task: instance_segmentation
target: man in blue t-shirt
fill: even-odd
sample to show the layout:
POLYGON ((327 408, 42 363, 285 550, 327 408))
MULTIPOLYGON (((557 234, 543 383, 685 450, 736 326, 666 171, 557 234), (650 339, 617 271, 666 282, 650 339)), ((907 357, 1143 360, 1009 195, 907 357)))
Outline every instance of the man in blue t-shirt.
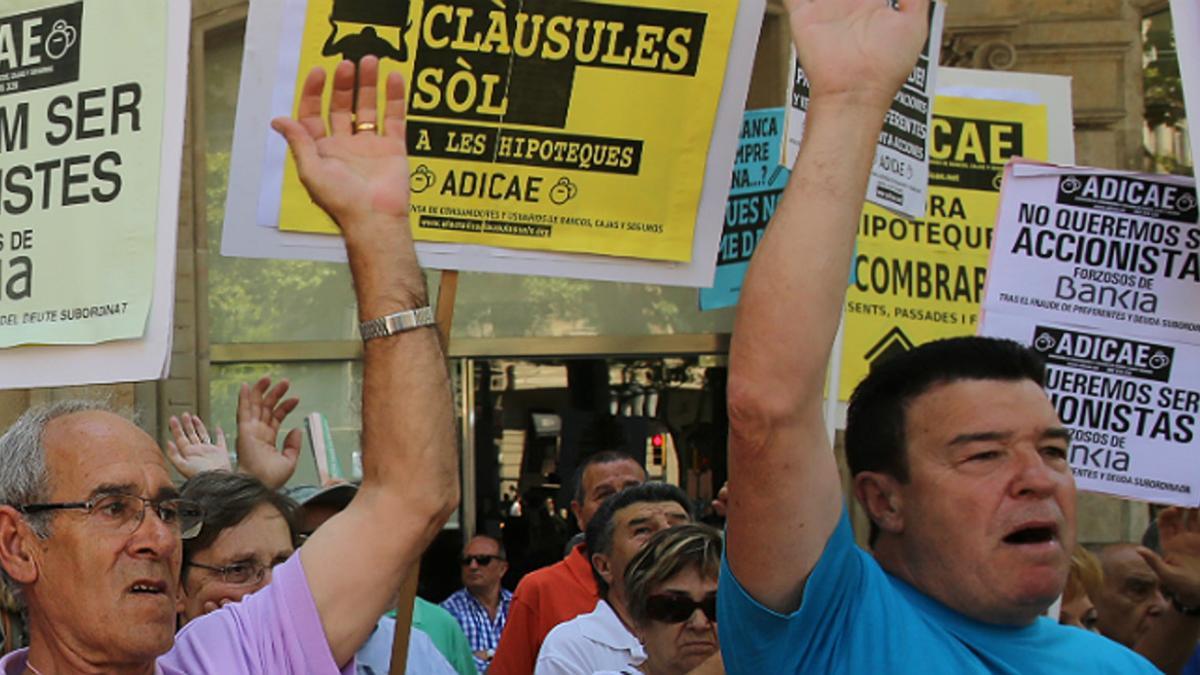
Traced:
POLYGON ((855 545, 821 408, 826 366, 843 307, 855 233, 882 122, 896 92, 907 80, 927 35, 928 0, 900 0, 895 10, 882 0, 785 0, 797 49, 811 89, 803 143, 790 182, 747 271, 731 348, 728 390, 730 475, 726 557, 718 595, 720 636, 725 667, 730 674, 853 673, 1157 673, 1148 662, 1113 641, 1040 617, 1062 592, 1075 539, 1075 489, 1068 457, 1068 435, 1041 386, 1044 366, 1032 352, 1014 343, 983 338, 962 338, 933 343, 877 364, 851 400, 844 442, 855 495, 872 524, 873 556, 855 545))

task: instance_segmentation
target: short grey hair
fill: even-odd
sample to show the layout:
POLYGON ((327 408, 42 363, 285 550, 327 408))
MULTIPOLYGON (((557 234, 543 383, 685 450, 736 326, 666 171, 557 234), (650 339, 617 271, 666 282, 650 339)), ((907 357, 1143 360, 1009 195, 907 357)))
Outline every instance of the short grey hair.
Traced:
MULTIPOLYGON (((585 534, 585 546, 589 557, 595 554, 611 555, 613 550, 616 526, 615 516, 618 511, 634 504, 644 503, 674 502, 680 505, 690 520, 694 519, 693 510, 688 497, 680 487, 664 482, 650 482, 639 485, 627 487, 609 498, 603 503, 589 522, 585 534)), ((609 585, 592 564, 592 570, 601 598, 607 599, 609 585)))
MULTIPOLYGON (((20 416, 0 438, 0 504, 16 506, 47 501, 51 492, 50 476, 47 469, 45 448, 43 442, 44 431, 49 422, 60 417, 86 411, 105 411, 131 419, 129 412, 114 408, 107 400, 92 400, 70 399, 32 407, 20 416)), ((50 537, 51 512, 24 515, 35 535, 43 539, 50 537)), ((21 590, 1 567, 0 579, 19 600, 21 590)))

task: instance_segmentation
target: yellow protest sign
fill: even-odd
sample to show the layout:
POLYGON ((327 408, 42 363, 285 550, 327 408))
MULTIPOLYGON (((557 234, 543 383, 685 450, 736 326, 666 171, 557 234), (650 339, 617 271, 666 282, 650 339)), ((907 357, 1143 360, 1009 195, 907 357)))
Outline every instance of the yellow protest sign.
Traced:
POLYGON ((976 333, 999 200, 999 189, 1005 163, 1014 156, 1045 160, 1048 152, 1048 123, 1045 105, 940 96, 935 99, 930 137, 930 189, 925 219, 908 220, 869 204, 863 209, 852 270, 854 279, 847 295, 840 392, 843 401, 868 372, 872 361, 931 340, 976 333))
MULTIPOLYGON (((382 71, 401 71, 408 83, 408 140, 412 181, 412 226, 417 240, 477 244, 550 251, 579 252, 688 262, 708 151, 739 3, 695 0, 509 0, 418 0, 384 3, 361 0, 309 0, 295 91, 312 66, 333 67, 339 59, 374 54, 382 57, 382 71)), ((292 231, 336 234, 335 226, 307 199, 290 158, 284 170, 279 228, 292 231)))

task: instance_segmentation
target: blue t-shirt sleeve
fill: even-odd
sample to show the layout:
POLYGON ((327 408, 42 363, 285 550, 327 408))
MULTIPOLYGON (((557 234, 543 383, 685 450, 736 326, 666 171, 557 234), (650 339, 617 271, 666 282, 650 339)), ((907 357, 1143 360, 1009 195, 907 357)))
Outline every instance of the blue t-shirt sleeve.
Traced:
POLYGON ((800 608, 787 616, 766 608, 749 595, 735 578, 726 559, 722 561, 718 595, 718 630, 726 672, 730 675, 746 674, 761 675, 768 673, 826 672, 834 654, 858 612, 869 572, 865 553, 855 544, 847 510, 843 507, 842 515, 821 556, 805 584, 800 608))
POLYGON ((1200 647, 1198 647, 1183 668, 1182 675, 1200 675, 1200 647))

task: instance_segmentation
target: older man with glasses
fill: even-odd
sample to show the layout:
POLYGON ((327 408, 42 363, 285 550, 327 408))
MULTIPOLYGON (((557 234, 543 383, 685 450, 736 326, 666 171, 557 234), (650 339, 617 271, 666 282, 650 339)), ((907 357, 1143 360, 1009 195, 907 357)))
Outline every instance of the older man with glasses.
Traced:
POLYGON ((196 536, 204 516, 198 504, 181 499, 166 470, 156 443, 132 423, 94 403, 68 402, 26 412, 0 440, 0 524, 0 556, 6 580, 27 606, 31 649, 25 662, 14 669, 6 658, 4 672, 79 672, 89 668, 135 672, 131 664, 150 663, 169 648, 173 639, 182 538, 196 536))
POLYGON ((444 355, 431 323, 423 276, 417 264, 408 217, 406 148, 404 140, 404 86, 398 74, 388 78, 384 111, 376 112, 378 61, 368 56, 357 65, 343 61, 334 72, 328 118, 322 115, 325 71, 310 72, 303 85, 296 120, 280 118, 272 123, 287 138, 308 193, 338 222, 345 240, 364 335, 362 412, 363 483, 355 499, 272 574, 272 582, 263 590, 191 622, 177 637, 174 630, 183 538, 195 535, 202 512, 178 496, 156 441, 124 417, 85 403, 65 403, 26 412, 0 440, 0 566, 28 607, 30 647, 0 659, 0 674, 160 673, 344 673, 427 546, 459 504, 457 457, 449 381, 444 355))
POLYGON ((482 674, 487 672, 506 622, 513 593, 501 586, 501 581, 508 568, 502 544, 495 538, 485 535, 477 535, 469 540, 463 551, 461 576, 464 587, 451 595, 440 604, 459 622, 470 643, 477 669, 482 674))

